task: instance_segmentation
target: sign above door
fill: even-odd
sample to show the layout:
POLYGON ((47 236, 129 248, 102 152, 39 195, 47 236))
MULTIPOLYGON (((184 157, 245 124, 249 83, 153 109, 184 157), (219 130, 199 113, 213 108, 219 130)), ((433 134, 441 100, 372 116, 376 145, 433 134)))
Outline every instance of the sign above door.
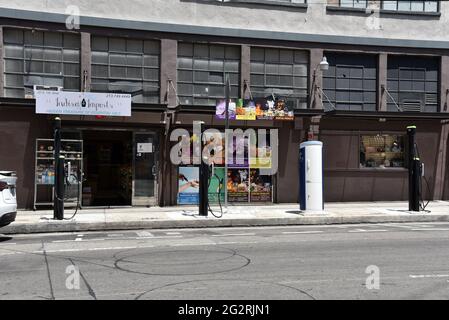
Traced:
POLYGON ((46 90, 35 90, 36 108, 36 114, 76 115, 109 116, 131 116, 131 94, 102 93, 54 91, 46 90))

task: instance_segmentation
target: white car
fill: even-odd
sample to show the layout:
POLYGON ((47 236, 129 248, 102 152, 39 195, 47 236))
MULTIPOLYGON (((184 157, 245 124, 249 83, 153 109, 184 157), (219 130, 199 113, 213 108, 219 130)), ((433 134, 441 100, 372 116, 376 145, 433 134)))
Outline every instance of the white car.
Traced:
POLYGON ((0 227, 3 227, 15 221, 17 209, 16 190, 16 182, 17 180, 16 173, 12 171, 0 171, 0 227))

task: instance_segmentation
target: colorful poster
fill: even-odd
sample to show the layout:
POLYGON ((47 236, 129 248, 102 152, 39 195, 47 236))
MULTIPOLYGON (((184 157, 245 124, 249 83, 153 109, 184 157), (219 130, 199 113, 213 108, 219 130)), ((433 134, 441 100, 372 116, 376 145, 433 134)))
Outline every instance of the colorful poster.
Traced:
POLYGON ((228 169, 227 189, 228 191, 228 202, 249 202, 249 169, 228 169))
POLYGON ((249 165, 249 138, 242 136, 233 136, 233 145, 232 156, 230 153, 228 156, 228 168, 247 168, 249 165))
POLYGON ((225 165, 225 137, 224 133, 218 133, 204 132, 204 146, 203 153, 204 151, 208 154, 209 160, 209 164, 221 165, 225 165))
MULTIPOLYGON (((216 108, 216 119, 220 119, 224 120, 226 117, 226 99, 222 99, 217 101, 216 108)), ((233 120, 237 119, 236 118, 236 102, 231 100, 229 103, 228 114, 228 119, 233 120)))
POLYGON ((250 166, 251 168, 260 169, 270 169, 272 165, 272 156, 271 147, 269 146, 257 147, 259 146, 251 144, 251 148, 254 149, 252 153, 250 153, 250 166), (251 156, 255 153, 255 157, 251 156))
POLYGON ((239 99, 237 100, 236 111, 236 119, 239 120, 247 120, 251 121, 252 120, 256 120, 256 106, 254 101, 248 100, 239 99))
POLYGON ((255 106, 256 118, 259 120, 272 120, 274 119, 275 111, 274 107, 275 105, 274 101, 270 100, 262 99, 256 99, 255 102, 255 106))
POLYGON ((225 200, 225 168, 221 167, 217 168, 218 167, 215 167, 212 174, 208 189, 208 194, 209 202, 215 204, 219 202, 218 199, 223 204, 225 200))
POLYGON ((178 182, 178 204, 199 204, 199 167, 179 167, 178 182))
POLYGON ((272 202, 272 176, 260 175, 260 171, 256 169, 250 169, 250 201, 253 202, 272 202))
POLYGON ((293 106, 284 99, 282 98, 277 98, 275 102, 275 112, 274 110, 275 116, 275 120, 292 121, 294 121, 294 115, 293 106))

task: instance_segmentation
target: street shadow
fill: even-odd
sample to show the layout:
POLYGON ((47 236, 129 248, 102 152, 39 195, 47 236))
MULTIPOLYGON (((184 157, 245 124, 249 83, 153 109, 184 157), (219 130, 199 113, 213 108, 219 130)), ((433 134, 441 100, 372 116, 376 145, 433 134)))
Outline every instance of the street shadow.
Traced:
POLYGON ((9 241, 13 239, 13 238, 8 236, 0 235, 0 243, 9 241))
POLYGON ((300 215, 304 213, 304 212, 300 210, 289 210, 285 212, 291 214, 300 215))
POLYGON ((395 212, 410 213, 411 213, 411 211, 404 209, 387 209, 387 211, 395 212))

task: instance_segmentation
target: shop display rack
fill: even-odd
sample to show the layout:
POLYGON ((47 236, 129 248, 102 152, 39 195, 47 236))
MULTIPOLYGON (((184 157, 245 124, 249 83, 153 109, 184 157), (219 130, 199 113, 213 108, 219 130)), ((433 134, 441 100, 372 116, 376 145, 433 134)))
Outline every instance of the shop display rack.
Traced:
MULTIPOLYGON (((54 202, 54 185, 55 181, 54 158, 54 139, 36 139, 35 150, 35 172, 34 195, 34 200, 33 209, 36 210, 38 206, 48 206, 53 207, 54 202)), ((61 139, 61 155, 65 156, 65 166, 70 169, 73 175, 65 179, 65 194, 64 201, 65 207, 81 207, 81 201, 83 162, 83 140, 78 140, 61 139)))

